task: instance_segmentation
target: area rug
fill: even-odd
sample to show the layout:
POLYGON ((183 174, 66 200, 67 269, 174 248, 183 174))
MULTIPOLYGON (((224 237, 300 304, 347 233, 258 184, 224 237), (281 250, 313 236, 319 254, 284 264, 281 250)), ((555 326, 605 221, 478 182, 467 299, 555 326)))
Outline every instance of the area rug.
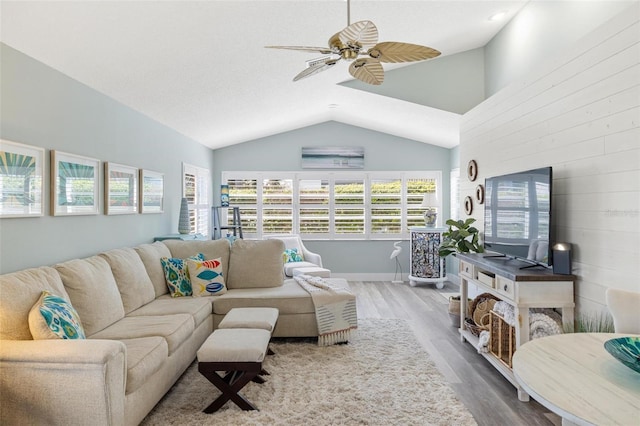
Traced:
POLYGON ((472 415, 456 397, 453 391, 415 338, 409 324, 405 320, 387 319, 359 319, 359 327, 348 344, 321 347, 313 340, 278 339, 270 344, 276 355, 267 357, 263 365, 271 374, 264 384, 249 383, 241 392, 258 407, 260 411, 242 411, 230 401, 216 413, 206 414, 201 411, 221 393, 212 384, 199 374, 195 362, 141 424, 146 426, 159 425, 408 425, 476 425, 472 415))

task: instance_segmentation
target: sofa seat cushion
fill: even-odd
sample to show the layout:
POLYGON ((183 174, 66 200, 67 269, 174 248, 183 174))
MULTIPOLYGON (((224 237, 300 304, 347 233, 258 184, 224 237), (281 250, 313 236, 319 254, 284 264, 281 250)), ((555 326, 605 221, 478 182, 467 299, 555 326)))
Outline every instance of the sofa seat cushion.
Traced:
POLYGON ((124 248, 111 250, 100 254, 100 256, 106 259, 110 266, 121 296, 124 308, 126 314, 155 299, 155 291, 146 269, 140 257, 133 248, 124 248))
POLYGON ((298 268, 314 267, 318 267, 319 266, 315 264, 310 262, 302 261, 300 262, 288 262, 284 264, 284 273, 286 277, 290 278, 294 276, 293 271, 298 268))
POLYGON ((57 271, 50 267, 41 267, 28 269, 0 276, 0 339, 13 340, 32 340, 33 338, 30 332, 28 319, 30 310, 42 295, 42 291, 46 291, 71 301, 57 271))
POLYGON ((188 314, 172 314, 174 315, 150 316, 128 316, 115 323, 103 330, 90 336, 93 339, 105 339, 118 340, 157 336, 163 337, 167 341, 169 353, 169 355, 173 354, 182 344, 190 338, 194 330, 194 324, 193 317, 188 314))
POLYGON ((59 273, 72 304, 78 313, 86 335, 90 336, 123 318, 125 314, 122 299, 109 263, 103 257, 94 256, 84 259, 74 259, 54 266, 59 273))
POLYGON ((165 257, 170 258, 172 255, 167 246, 160 242, 156 242, 152 244, 143 244, 134 248, 145 266, 147 273, 153 285, 155 292, 155 298, 168 293, 168 289, 165 278, 164 270, 159 259, 165 257))
POLYGON ((129 316, 156 316, 176 314, 188 314, 193 317, 195 329, 212 314, 212 304, 211 297, 198 298, 188 297, 174 298, 167 294, 158 298, 146 305, 130 313, 129 316))
POLYGON ((265 287, 276 287, 282 285, 284 279, 282 254, 285 248, 284 243, 280 240, 273 239, 252 241, 239 239, 232 244, 231 249, 231 255, 229 263, 229 271, 226 276, 226 284, 228 289, 239 289, 265 287))
POLYGON ((126 345, 126 362, 127 370, 125 395, 133 392, 146 382, 149 378, 159 370, 168 358, 168 345, 165 339, 159 336, 149 337, 119 340, 126 345))
POLYGON ((305 290, 293 279, 289 279, 284 281, 283 285, 278 287, 262 288, 240 289, 229 290, 227 293, 215 297, 213 303, 213 313, 221 315, 226 315, 232 308, 253 307, 267 307, 278 308, 280 315, 295 314, 314 313, 315 311, 313 302, 309 293, 305 290))

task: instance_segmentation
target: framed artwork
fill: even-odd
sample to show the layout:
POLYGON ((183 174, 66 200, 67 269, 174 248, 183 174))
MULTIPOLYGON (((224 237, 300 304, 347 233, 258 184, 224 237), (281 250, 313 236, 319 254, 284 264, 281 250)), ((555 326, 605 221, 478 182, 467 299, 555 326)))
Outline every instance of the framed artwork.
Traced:
POLYGON ((44 183, 44 149, 0 139, 0 218, 44 216, 44 209, 43 191, 44 183))
POLYGON ((328 147, 320 146, 318 147, 302 147, 302 168, 307 169, 364 169, 364 147, 328 147))
POLYGON ((52 150, 51 155, 51 212, 53 216, 74 215, 94 215, 99 213, 99 172, 100 160, 52 150))
POLYGON ((105 212, 107 215, 126 214, 136 214, 138 211, 138 177, 139 173, 137 168, 132 167, 115 163, 105 162, 105 212))
POLYGON ((164 174, 147 170, 141 169, 140 172, 140 213, 146 214, 149 213, 163 213, 164 193, 164 174))

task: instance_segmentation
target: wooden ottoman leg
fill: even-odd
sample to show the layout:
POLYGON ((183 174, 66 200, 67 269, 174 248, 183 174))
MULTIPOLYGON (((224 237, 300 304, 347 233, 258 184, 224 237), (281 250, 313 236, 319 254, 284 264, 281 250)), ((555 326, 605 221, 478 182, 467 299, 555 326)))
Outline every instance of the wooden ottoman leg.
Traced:
POLYGON ((261 370, 261 363, 205 363, 198 364, 199 372, 204 376, 223 393, 207 407, 203 411, 206 413, 212 413, 218 410, 229 400, 233 401, 237 406, 243 410, 257 410, 258 408, 244 397, 240 392, 243 387, 257 377, 261 370), (216 371, 229 371, 223 378, 216 371), (236 378, 234 373, 238 373, 236 378))

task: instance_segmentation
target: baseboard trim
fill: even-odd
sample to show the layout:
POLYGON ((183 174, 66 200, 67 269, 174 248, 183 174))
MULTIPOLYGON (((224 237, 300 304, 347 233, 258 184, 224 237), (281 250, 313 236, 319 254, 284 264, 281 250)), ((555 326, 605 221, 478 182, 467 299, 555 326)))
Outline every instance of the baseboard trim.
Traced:
POLYGON ((338 273, 332 272, 331 277, 334 278, 343 278, 349 281, 394 281, 394 279, 401 280, 408 283, 408 274, 402 274, 402 277, 393 273, 338 273))
MULTIPOLYGON (((396 279, 405 283, 408 283, 408 274, 402 274, 402 277, 393 273, 340 273, 332 272, 331 277, 334 278, 342 278, 351 281, 389 281, 394 282, 396 279)), ((460 282, 458 275, 446 274, 446 280, 459 286, 460 282)))

